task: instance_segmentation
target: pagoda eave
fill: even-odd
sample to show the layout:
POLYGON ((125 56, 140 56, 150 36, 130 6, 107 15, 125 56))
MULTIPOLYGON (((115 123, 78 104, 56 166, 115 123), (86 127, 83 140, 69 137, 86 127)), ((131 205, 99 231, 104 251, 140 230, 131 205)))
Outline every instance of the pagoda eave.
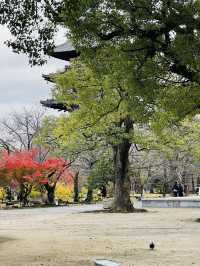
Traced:
POLYGON ((54 50, 49 55, 56 58, 67 61, 71 60, 70 59, 78 57, 80 54, 80 53, 76 51, 76 50, 70 41, 71 40, 67 40, 66 42, 60 45, 56 46, 54 50))
POLYGON ((65 105, 67 104, 60 103, 52 99, 46 99, 48 100, 40 101, 40 102, 43 106, 48 108, 55 109, 59 111, 70 112, 72 112, 78 109, 79 109, 79 105, 75 104, 65 105))
POLYGON ((70 59, 78 57, 80 54, 75 50, 73 50, 71 51, 54 52, 50 54, 50 55, 55 58, 67 61, 71 60, 70 59))

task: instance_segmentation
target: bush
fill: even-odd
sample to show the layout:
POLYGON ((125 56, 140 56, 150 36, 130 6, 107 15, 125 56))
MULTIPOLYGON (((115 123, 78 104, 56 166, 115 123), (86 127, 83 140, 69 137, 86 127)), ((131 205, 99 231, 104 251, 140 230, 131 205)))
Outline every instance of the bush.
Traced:
MULTIPOLYGON (((86 200, 87 196, 88 189, 87 186, 84 186, 79 194, 79 198, 81 202, 82 200, 82 202, 86 200)), ((97 201, 102 200, 102 198, 101 193, 99 189, 93 189, 93 201, 97 201)))
POLYGON ((93 192, 93 201, 98 201, 102 200, 102 198, 101 191, 98 189, 94 189, 93 192))
POLYGON ((64 184, 58 183, 60 184, 57 184, 55 193, 55 197, 59 200, 65 202, 73 202, 73 191, 72 187, 68 186, 64 184))
POLYGON ((0 187, 0 200, 3 200, 5 198, 6 194, 6 192, 4 188, 0 187))
POLYGON ((83 186, 79 194, 79 200, 81 201, 85 201, 85 200, 87 196, 87 192, 88 190, 86 186, 83 186))
POLYGON ((33 189, 31 192, 29 197, 32 199, 36 199, 41 197, 41 192, 33 189))

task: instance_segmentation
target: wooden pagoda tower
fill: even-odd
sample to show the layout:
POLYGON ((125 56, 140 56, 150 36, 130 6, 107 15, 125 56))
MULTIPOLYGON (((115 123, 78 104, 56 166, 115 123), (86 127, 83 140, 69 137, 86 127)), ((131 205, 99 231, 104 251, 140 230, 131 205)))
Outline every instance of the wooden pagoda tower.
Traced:
MULTIPOLYGON (((70 59, 78 57, 81 54, 79 53, 78 53, 72 45, 70 41, 68 41, 56 47, 55 47, 54 51, 49 55, 56 58, 67 61, 70 61, 70 59)), ((56 101, 52 99, 46 99, 48 100, 40 101, 40 103, 45 107, 55 109, 59 111, 70 112, 74 111, 74 110, 78 109, 78 105, 73 104, 68 106, 67 106, 62 103, 56 101)), ((51 82, 53 82, 51 75, 43 75, 43 78, 48 81, 51 82)), ((67 68, 66 66, 66 68, 65 71, 67 68)))

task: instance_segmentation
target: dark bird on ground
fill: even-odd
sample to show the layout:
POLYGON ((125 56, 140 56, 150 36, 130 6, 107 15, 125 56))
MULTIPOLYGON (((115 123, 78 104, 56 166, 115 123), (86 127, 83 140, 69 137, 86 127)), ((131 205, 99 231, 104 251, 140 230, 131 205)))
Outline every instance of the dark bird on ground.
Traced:
POLYGON ((154 242, 152 240, 149 245, 149 248, 152 250, 154 250, 155 246, 154 242))

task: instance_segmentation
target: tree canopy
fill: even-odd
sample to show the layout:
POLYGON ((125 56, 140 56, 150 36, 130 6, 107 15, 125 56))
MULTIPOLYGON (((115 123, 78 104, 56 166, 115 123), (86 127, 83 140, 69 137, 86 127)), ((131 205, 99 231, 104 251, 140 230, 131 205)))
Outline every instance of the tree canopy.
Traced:
POLYGON ((46 52, 52 48, 53 40, 57 25, 65 26, 76 47, 83 51, 84 49, 89 48, 109 46, 117 46, 135 62, 135 70, 137 70, 137 75, 143 78, 144 70, 151 66, 154 74, 159 73, 173 73, 179 76, 180 80, 194 82, 199 84, 198 65, 200 20, 199 16, 200 6, 198 1, 192 0, 177 1, 151 0, 139 0, 135 1, 129 0, 112 0, 106 1, 80 0, 76 2, 72 0, 52 1, 46 0, 38 1, 34 0, 22 1, 7 1, 3 0, 0 4, 1 15, 0 18, 0 23, 8 26, 11 32, 17 38, 9 43, 17 52, 21 51, 29 54, 31 60, 36 63, 42 52, 46 52))
MULTIPOLYGON (((53 37, 58 26, 62 26, 77 49, 81 52, 83 61, 91 65, 98 72, 108 72, 110 68, 110 62, 116 61, 117 76, 121 70, 121 76, 130 76, 129 92, 137 87, 137 95, 146 105, 151 103, 149 96, 156 101, 155 96, 160 95, 158 105, 167 115, 159 117, 162 122, 173 116, 174 111, 177 120, 185 116, 189 113, 197 112, 199 108, 199 84, 200 80, 199 71, 199 42, 200 21, 199 16, 200 6, 198 1, 169 1, 141 0, 133 1, 129 0, 95 1, 89 0, 69 1, 52 1, 44 0, 39 2, 35 0, 21 1, 3 1, 0 4, 1 15, 0 22, 8 27, 15 38, 9 43, 16 52, 24 52, 29 54, 30 61, 34 64, 43 62, 41 53, 50 53, 53 47, 53 37)), ((152 108, 148 105, 146 111, 152 108)))

